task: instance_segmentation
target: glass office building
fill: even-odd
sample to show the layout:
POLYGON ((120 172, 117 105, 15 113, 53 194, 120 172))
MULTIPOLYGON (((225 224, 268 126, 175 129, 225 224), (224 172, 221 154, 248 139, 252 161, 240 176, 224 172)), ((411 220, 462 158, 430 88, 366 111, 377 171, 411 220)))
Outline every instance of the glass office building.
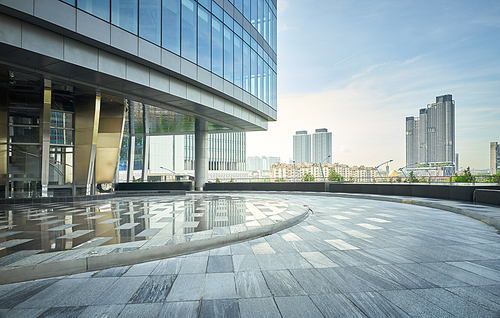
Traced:
MULTIPOLYGON (((199 172, 197 185, 203 186, 208 168, 208 133, 259 131, 267 129, 267 123, 277 119, 276 93, 277 89, 277 13, 275 0, 36 0, 32 1, 0 1, 0 45, 0 197, 32 197, 62 194, 92 194, 97 183, 113 182, 118 169, 121 147, 134 139, 134 155, 140 156, 141 143, 151 134, 192 135, 195 142, 195 173, 199 172), (132 122, 142 121, 140 107, 150 107, 147 129, 124 124, 131 113, 132 122), (167 111, 170 115, 154 116, 155 109, 159 112, 167 111)), ((145 163, 134 158, 132 162, 139 167, 145 163)))

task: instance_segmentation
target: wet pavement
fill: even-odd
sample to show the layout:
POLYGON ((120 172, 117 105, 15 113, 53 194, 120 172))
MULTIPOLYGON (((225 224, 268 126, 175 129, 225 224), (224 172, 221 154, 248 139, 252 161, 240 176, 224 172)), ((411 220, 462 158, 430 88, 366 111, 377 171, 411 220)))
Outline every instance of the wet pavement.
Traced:
POLYGON ((108 200, 68 203, 54 203, 27 205, 10 205, 0 212, 0 268, 16 267, 30 265, 124 252, 211 238, 217 236, 257 229, 290 219, 300 213, 304 213, 308 209, 287 200, 276 200, 272 198, 190 194, 179 196, 117 198, 108 200))
MULTIPOLYGON (((289 199, 308 205, 314 213, 304 221, 289 228, 261 238, 178 257, 78 274, 0 286, 0 317, 323 317, 498 317, 500 313, 500 236, 496 229, 472 218, 447 211, 417 205, 352 198, 305 195, 274 195, 267 195, 277 202, 289 199)), ((467 205, 487 214, 495 215, 497 208, 467 205)), ((437 204, 466 204, 433 200, 437 204)), ((253 198, 242 194, 237 197, 253 198)))

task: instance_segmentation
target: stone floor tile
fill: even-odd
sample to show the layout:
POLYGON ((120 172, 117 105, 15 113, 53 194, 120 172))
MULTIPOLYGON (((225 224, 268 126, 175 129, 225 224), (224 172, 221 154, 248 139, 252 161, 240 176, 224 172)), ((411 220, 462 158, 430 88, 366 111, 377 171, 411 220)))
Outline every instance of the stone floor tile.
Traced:
POLYGON ((287 269, 300 269, 313 268, 313 266, 299 253, 295 252, 296 253, 278 253, 278 256, 285 265, 287 269))
POLYGON ((118 316, 125 306, 125 304, 122 304, 118 305, 109 305, 93 306, 89 306, 77 317, 80 318, 97 318, 95 317, 104 318, 114 318, 118 317, 118 316))
POLYGON ((17 306, 45 289, 49 287, 53 284, 59 281, 59 279, 46 279, 44 280, 34 281, 16 285, 16 288, 5 294, 0 297, 0 308, 5 309, 9 309, 17 306))
POLYGON ((321 295, 310 295, 311 299, 325 317, 338 318, 350 317, 355 318, 364 318, 368 317, 361 312, 348 298, 341 294, 325 294, 321 295))
POLYGON ((178 275, 167 297, 167 301, 185 301, 200 300, 202 297, 204 287, 205 279, 205 274, 190 274, 186 275, 178 275))
POLYGON ((140 318, 145 317, 143 318, 157 317, 161 310, 163 305, 162 303, 146 303, 142 304, 127 304, 123 309, 118 317, 121 318, 140 318))
POLYGON ((164 302, 171 288, 176 277, 176 275, 163 275, 161 276, 148 276, 144 282, 139 288, 129 302, 132 303, 147 303, 164 302))
POLYGON ((241 299, 238 301, 239 303, 240 314, 241 318, 252 318, 256 317, 263 318, 272 318, 281 316, 273 297, 267 297, 265 298, 251 298, 241 299))
POLYGON ((235 272, 235 281, 236 285, 237 295, 242 298, 267 297, 271 297, 271 293, 263 276, 260 271, 247 271, 243 272, 235 272))
POLYGON ((47 308, 25 308, 21 309, 0 309, 0 317, 5 318, 37 318, 43 312, 47 310, 47 308))
POLYGON ((410 290, 399 290, 395 291, 379 291, 379 293, 391 302, 400 308, 412 317, 420 317, 451 318, 455 316, 436 305, 421 297, 410 290))
POLYGON ((221 299, 219 300, 203 300, 201 306, 199 317, 202 318, 230 318, 239 317, 238 304, 236 299, 221 299))
POLYGON ((313 267, 318 268, 328 268, 337 267, 339 266, 335 263, 329 258, 320 252, 303 252, 299 254, 306 259, 313 267))
POLYGON ((175 258, 162 259, 151 273, 151 275, 156 275, 175 274, 179 274, 180 271, 183 263, 186 259, 183 257, 173 257, 175 258))
POLYGON ((399 308, 394 304, 379 294, 375 292, 363 292, 359 293, 351 293, 345 294, 363 313, 369 317, 406 317, 410 318, 410 316, 399 308))
POLYGON ((123 304, 128 302, 148 277, 144 276, 134 276, 132 277, 123 277, 119 278, 107 289, 96 300, 93 304, 94 305, 123 304))
POLYGON ((232 256, 228 255, 221 255, 219 256, 209 256, 208 260, 208 264, 206 270, 207 273, 222 273, 233 272, 232 256))
POLYGON ((38 316, 39 318, 52 317, 78 317, 86 308, 86 306, 80 306, 76 307, 54 307, 50 308, 43 312, 38 316))
POLYGON ((235 272, 240 271, 246 271, 250 270, 251 271, 260 270, 260 268, 256 259, 254 255, 252 254, 246 254, 244 255, 233 255, 232 258, 233 264, 233 268, 235 272))
POLYGON ((203 293, 203 299, 227 299, 236 297, 236 292, 234 274, 232 273, 210 273, 205 276, 205 281, 203 293))
POLYGON ((291 274, 288 270, 278 270, 276 271, 262 271, 265 278, 267 284, 273 296, 285 296, 306 295, 306 293, 297 281, 291 274))
POLYGON ((255 255, 255 259, 256 259, 261 270, 275 270, 286 269, 285 265, 281 260, 278 254, 259 254, 255 255))
POLYGON ((194 318, 198 317, 199 309, 200 305, 200 301, 191 301, 187 302, 165 302, 160 313, 158 317, 161 318, 194 318))
POLYGON ((295 317, 300 318, 305 318, 309 317, 314 318, 323 316, 319 310, 309 297, 305 296, 291 296, 289 297, 275 297, 276 303, 283 317, 287 317, 291 318, 295 317))
POLYGON ((415 293, 440 307, 456 316, 461 317, 498 317, 498 314, 483 308, 468 301, 444 289, 440 288, 434 289, 419 289, 413 290, 415 293))
POLYGON ((37 294, 16 306, 16 308, 27 308, 52 307, 56 306, 61 299, 72 293, 75 289, 86 283, 90 279, 88 278, 86 279, 63 279, 58 281, 39 292, 37 294))

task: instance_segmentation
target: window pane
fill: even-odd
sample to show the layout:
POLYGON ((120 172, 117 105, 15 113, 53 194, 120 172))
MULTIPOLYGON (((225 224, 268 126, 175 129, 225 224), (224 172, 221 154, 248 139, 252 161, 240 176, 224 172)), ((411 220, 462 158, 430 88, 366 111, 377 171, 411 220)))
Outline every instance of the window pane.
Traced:
POLYGON ((196 26, 197 14, 196 10, 197 4, 192 0, 182 0, 182 9, 181 32, 182 39, 181 44, 181 55, 185 58, 195 63, 196 63, 196 26))
POLYGON ((228 26, 232 31, 233 29, 233 20, 230 15, 226 12, 224 12, 224 24, 228 26))
POLYGON ((264 98, 263 101, 269 104, 269 68, 267 64, 265 62, 264 64, 263 76, 264 84, 263 83, 264 95, 263 93, 264 98))
POLYGON ((210 0, 198 0, 198 3, 208 10, 209 11, 211 11, 211 5, 212 1, 210 0))
POLYGON ((242 54, 242 41, 239 37, 235 36, 234 37, 234 84, 240 87, 242 87, 242 71, 243 67, 242 54))
POLYGON ((224 78, 230 82, 233 82, 233 34, 231 30, 227 27, 224 27, 224 78))
POLYGON ((137 34, 138 7, 138 0, 112 0, 112 17, 111 22, 115 25, 134 34, 137 34))
POLYGON ((160 44, 161 12, 161 0, 141 0, 139 8, 139 36, 145 39, 158 45, 160 44))
POLYGON ((257 96, 257 72, 258 74, 257 68, 258 64, 257 66, 257 54, 255 51, 251 50, 251 80, 250 91, 252 95, 257 96))
POLYGON ((243 13, 243 0, 235 0, 235 7, 241 12, 239 13, 243 13))
POLYGON ((74 6, 75 4, 75 0, 61 0, 64 2, 74 6))
POLYGON ((243 36, 243 30, 241 26, 236 22, 234 22, 234 27, 233 29, 235 34, 239 36, 241 39, 243 36))
POLYGON ((163 0, 163 7, 162 30, 162 46, 168 50, 176 54, 180 55, 180 0, 163 0))
POLYGON ((222 24, 219 20, 212 16, 212 72, 222 77, 223 75, 223 29, 222 24))
POLYGON ((251 1, 252 0, 243 0, 243 13, 245 17, 248 21, 250 21, 251 1))
POLYGON ((199 65, 211 71, 211 33, 210 35, 211 27, 211 16, 208 11, 203 8, 204 7, 199 6, 198 9, 198 65, 199 65))
POLYGON ((79 0, 78 3, 78 8, 98 17, 104 20, 109 22, 110 10, 110 5, 109 1, 97 0, 79 0))
POLYGON ((264 100, 263 83, 264 85, 263 76, 264 64, 262 58, 260 57, 258 57, 258 90, 257 94, 259 99, 264 100))
POLYGON ((212 14, 218 18, 218 19, 222 21, 223 19, 223 12, 222 8, 215 3, 213 1, 212 6, 212 14))
POLYGON ((262 0, 258 0, 257 3, 258 4, 257 9, 257 29, 258 31, 262 36, 263 32, 263 15, 264 1, 262 0))
POLYGON ((250 52, 251 50, 248 44, 244 43, 243 44, 243 86, 242 88, 248 92, 250 92, 250 76, 251 72, 250 71, 251 67, 251 63, 250 52))

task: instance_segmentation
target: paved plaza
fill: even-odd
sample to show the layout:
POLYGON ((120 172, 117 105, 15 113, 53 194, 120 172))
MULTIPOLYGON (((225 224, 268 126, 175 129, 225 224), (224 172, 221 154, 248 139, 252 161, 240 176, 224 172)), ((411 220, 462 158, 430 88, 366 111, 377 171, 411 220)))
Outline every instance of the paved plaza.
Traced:
MULTIPOLYGON (((495 228, 464 215, 417 205, 354 198, 301 195, 260 194, 256 195, 278 201, 292 200, 308 205, 312 212, 307 219, 289 228, 264 237, 178 257, 78 274, 12 284, 0 285, 0 317, 323 317, 500 317, 500 236, 495 228)), ((486 215, 498 215, 499 208, 444 202, 443 203, 477 210, 486 215)), ((240 197, 253 198, 241 193, 240 197)))

